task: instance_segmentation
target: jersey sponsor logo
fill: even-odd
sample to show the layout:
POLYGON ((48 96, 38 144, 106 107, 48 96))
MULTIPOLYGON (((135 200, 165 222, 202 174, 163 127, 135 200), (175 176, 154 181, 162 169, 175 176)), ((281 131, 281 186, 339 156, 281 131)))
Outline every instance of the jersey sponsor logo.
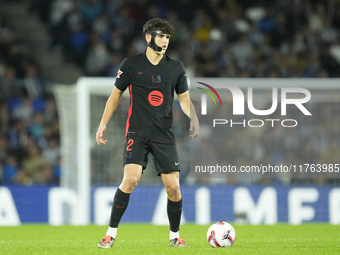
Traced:
POLYGON ((145 73, 149 71, 142 71, 144 72, 140 71, 139 70, 138 75, 143 75, 141 74, 145 73))
POLYGON ((152 75, 152 82, 155 83, 161 83, 161 75, 152 75))
POLYGON ((116 78, 120 78, 120 75, 124 72, 119 69, 117 74, 116 78))
POLYGON ((156 106, 156 107, 161 105, 163 102, 163 98, 164 100, 163 94, 159 91, 155 90, 151 92, 150 93, 148 97, 149 102, 152 106, 156 106))

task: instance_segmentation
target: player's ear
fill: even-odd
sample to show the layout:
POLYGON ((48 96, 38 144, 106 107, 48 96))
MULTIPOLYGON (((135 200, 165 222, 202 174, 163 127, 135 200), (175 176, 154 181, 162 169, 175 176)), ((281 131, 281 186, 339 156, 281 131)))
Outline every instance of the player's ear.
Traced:
POLYGON ((151 34, 145 34, 145 38, 148 44, 149 42, 150 44, 151 38, 151 34))

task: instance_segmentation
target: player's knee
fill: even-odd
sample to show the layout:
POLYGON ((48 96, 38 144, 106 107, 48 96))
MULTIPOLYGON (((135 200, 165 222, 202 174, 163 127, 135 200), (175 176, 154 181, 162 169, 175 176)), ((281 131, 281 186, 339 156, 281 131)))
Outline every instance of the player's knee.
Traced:
POLYGON ((138 178, 135 176, 130 176, 124 179, 124 185, 128 187, 128 188, 133 190, 136 186, 138 183, 138 178))
POLYGON ((172 185, 171 185, 167 187, 166 188, 167 193, 170 200, 175 201, 176 201, 180 200, 181 196, 179 184, 174 184, 172 185))

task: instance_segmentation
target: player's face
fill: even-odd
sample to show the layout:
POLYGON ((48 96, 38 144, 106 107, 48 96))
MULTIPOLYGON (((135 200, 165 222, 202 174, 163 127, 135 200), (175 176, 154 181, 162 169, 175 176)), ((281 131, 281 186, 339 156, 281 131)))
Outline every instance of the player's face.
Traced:
POLYGON ((165 54, 166 51, 168 47, 169 43, 170 35, 166 34, 158 34, 155 39, 155 44, 161 47, 162 49, 161 54, 165 54))

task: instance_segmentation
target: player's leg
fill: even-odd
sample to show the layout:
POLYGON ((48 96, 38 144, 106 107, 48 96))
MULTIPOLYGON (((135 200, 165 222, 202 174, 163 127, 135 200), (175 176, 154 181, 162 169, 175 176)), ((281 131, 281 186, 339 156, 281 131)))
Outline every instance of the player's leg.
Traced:
POLYGON ((122 181, 114 196, 111 213, 109 227, 107 231, 106 235, 103 239, 98 245, 98 247, 103 248, 111 248, 116 237, 117 233, 117 229, 120 221, 128 205, 131 193, 134 189, 138 183, 141 177, 143 169, 145 169, 147 162, 147 157, 149 150, 147 143, 143 139, 133 138, 127 138, 127 142, 125 143, 124 154, 124 176, 122 181))
POLYGON ((119 187, 119 188, 122 192, 130 194, 134 189, 138 183, 140 179, 142 174, 143 168, 141 165, 137 164, 131 164, 133 163, 129 164, 126 164, 124 167, 124 174, 123 179, 119 187))
POLYGON ((99 248, 111 248, 115 240, 119 223, 128 205, 131 193, 138 183, 141 177, 142 171, 142 166, 137 164, 127 164, 124 168, 124 176, 122 181, 114 196, 111 212, 109 227, 107 231, 106 235, 98 245, 99 248))
POLYGON ((150 142, 151 152, 153 155, 156 169, 157 173, 161 176, 163 182, 168 196, 167 209, 170 226, 170 245, 172 246, 181 247, 188 246, 179 236, 179 230, 182 208, 182 198, 180 190, 179 175, 180 168, 179 167, 180 162, 179 161, 177 149, 175 144, 165 144, 152 142, 151 144, 150 142))
POLYGON ((138 183, 141 177, 142 171, 142 166, 135 164, 127 164, 124 168, 124 176, 122 181, 114 196, 112 208, 111 213, 109 228, 107 232, 107 235, 113 236, 114 239, 116 236, 118 225, 129 203, 130 195, 138 183))
POLYGON ((161 176, 162 180, 164 184, 168 197, 167 207, 167 211, 170 225, 170 239, 174 238, 179 237, 179 230, 182 208, 182 198, 180 190, 179 181, 179 172, 177 171, 168 171, 170 172, 162 173, 161 176))
POLYGON ((184 247, 188 246, 184 240, 180 238, 179 233, 179 229, 181 217, 182 209, 182 198, 180 190, 179 177, 179 171, 175 170, 176 171, 169 171, 161 174, 162 179, 168 196, 167 209, 168 217, 170 225, 170 245, 177 247, 184 247))

